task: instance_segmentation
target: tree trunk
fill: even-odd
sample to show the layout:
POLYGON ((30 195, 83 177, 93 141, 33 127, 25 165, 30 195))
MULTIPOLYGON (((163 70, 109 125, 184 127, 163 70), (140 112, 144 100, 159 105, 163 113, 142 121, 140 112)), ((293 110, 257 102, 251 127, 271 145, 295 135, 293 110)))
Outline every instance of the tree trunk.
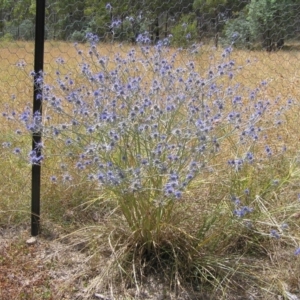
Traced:
POLYGON ((218 48, 219 36, 219 29, 218 14, 219 14, 217 9, 215 9, 215 47, 218 48))
POLYGON ((158 15, 155 20, 154 27, 154 43, 156 44, 159 40, 159 32, 160 34, 159 29, 159 20, 158 15))
POLYGON ((165 27, 165 35, 164 33, 166 39, 168 36, 168 12, 166 12, 165 27))
POLYGON ((285 42, 284 39, 285 38, 280 38, 277 42, 277 44, 276 45, 278 50, 282 49, 282 47, 283 47, 285 42))

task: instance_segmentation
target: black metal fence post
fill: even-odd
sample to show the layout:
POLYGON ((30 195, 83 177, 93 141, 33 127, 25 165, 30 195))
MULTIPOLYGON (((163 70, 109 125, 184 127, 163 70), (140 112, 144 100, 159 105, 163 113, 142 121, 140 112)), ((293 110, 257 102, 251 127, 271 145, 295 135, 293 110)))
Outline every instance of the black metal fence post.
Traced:
MULTIPOLYGON (((36 0, 36 7, 35 42, 34 65, 34 84, 33 107, 33 113, 34 117, 38 112, 42 117, 42 99, 43 75, 44 53, 45 22, 45 0, 36 0)), ((41 177, 41 165, 38 163, 32 165, 32 183, 31 206, 31 235, 36 237, 39 233, 40 227, 40 199, 41 177)), ((42 132, 40 131, 33 133, 32 138, 32 149, 36 154, 37 158, 41 157, 41 147, 40 147, 42 139, 42 132)))

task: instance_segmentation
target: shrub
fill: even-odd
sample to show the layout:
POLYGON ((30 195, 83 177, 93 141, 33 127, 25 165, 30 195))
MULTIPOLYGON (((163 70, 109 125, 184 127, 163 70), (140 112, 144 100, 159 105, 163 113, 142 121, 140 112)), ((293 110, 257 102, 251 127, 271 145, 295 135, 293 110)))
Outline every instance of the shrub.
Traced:
POLYGON ((252 46, 252 39, 249 22, 244 14, 241 14, 238 18, 230 20, 227 22, 223 32, 225 36, 225 40, 227 44, 234 44, 235 47, 240 48, 251 48, 252 46))
POLYGON ((172 45, 174 45, 178 47, 186 47, 189 45, 193 44, 197 39, 197 26, 194 15, 184 15, 180 18, 179 22, 171 29, 172 40, 171 38, 172 45))
POLYGON ((70 40, 74 42, 78 42, 82 43, 86 41, 86 33, 84 32, 75 30, 72 34, 70 38, 70 40))
POLYGON ((35 27, 34 23, 30 20, 25 20, 20 24, 19 29, 19 38, 26 40, 33 40, 35 32, 34 31, 35 27))
POLYGON ((8 33, 5 33, 3 37, 1 37, 1 41, 7 42, 11 42, 13 39, 13 38, 12 34, 8 33))

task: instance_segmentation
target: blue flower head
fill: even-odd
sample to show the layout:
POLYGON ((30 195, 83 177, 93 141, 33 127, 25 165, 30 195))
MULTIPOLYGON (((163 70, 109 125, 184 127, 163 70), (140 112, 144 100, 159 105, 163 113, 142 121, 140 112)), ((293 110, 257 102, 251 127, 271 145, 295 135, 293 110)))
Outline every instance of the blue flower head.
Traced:
POLYGON ((300 247, 296 249, 294 253, 294 255, 298 256, 299 254, 300 256, 300 247))

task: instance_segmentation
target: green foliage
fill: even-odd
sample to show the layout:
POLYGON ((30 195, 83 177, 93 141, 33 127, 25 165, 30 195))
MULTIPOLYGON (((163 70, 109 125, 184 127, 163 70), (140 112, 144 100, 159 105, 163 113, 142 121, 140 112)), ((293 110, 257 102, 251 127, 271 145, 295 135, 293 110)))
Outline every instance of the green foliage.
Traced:
POLYGON ((5 35, 8 34, 12 36, 14 40, 19 38, 19 27, 15 25, 15 24, 11 22, 7 22, 5 28, 5 35))
POLYGON ((286 33, 287 27, 291 19, 291 2, 288 0, 283 1, 273 0, 252 0, 250 3, 248 8, 249 10, 247 19, 248 19, 250 26, 250 31, 252 36, 254 40, 261 40, 263 47, 267 47, 267 50, 273 50, 269 48, 276 46, 275 45, 282 39, 284 39, 286 33))
POLYGON ((14 39, 13 35, 9 33, 5 33, 3 37, 0 38, 1 43, 2 41, 5 42, 10 42, 14 39))
POLYGON ((82 43, 86 41, 86 33, 81 31, 76 31, 78 30, 74 31, 70 38, 70 40, 74 42, 78 42, 82 43))
POLYGON ((225 37, 225 42, 228 46, 228 44, 232 44, 236 47, 241 48, 251 48, 252 46, 252 37, 250 29, 250 23, 246 18, 244 13, 242 13, 236 18, 228 21, 226 24, 223 32, 225 37))
POLYGON ((177 46, 186 47, 190 45, 196 41, 197 37, 197 25, 193 14, 189 14, 187 15, 183 15, 180 19, 178 23, 171 29, 172 39, 171 41, 173 45, 177 46))
MULTIPOLYGON (((297 24, 297 17, 296 12, 299 8, 297 1, 289 0, 260 0, 243 1, 233 0, 185 0, 172 2, 151 1, 147 0, 142 2, 134 0, 120 2, 116 0, 109 1, 111 8, 107 9, 108 2, 103 0, 99 1, 91 0, 83 1, 69 0, 62 1, 51 1, 46 8, 46 20, 47 38, 51 39, 72 40, 83 39, 79 37, 78 32, 93 32, 105 40, 133 41, 140 33, 148 31, 153 42, 156 42, 171 33, 170 19, 175 23, 172 33, 175 37, 174 40, 176 45, 182 42, 183 47, 190 43, 181 35, 186 33, 180 27, 182 23, 181 16, 193 16, 194 20, 190 17, 182 17, 189 19, 187 31, 192 35, 191 40, 200 35, 213 37, 217 38, 223 29, 225 22, 228 22, 223 33, 229 42, 233 33, 238 32, 240 37, 235 44, 240 47, 249 46, 249 41, 262 42, 262 46, 269 49, 277 45, 282 45, 285 37, 294 37, 297 24), (121 20, 121 26, 112 29, 111 24, 117 20, 121 20), (127 21, 133 17, 133 22, 127 21)), ((16 39, 21 38, 27 40, 32 38, 30 22, 34 22, 36 5, 34 0, 19 0, 15 2, 8 0, 0 0, 1 11, 0 30, 2 34, 9 33, 16 39)))
POLYGON ((34 18, 35 10, 35 1, 33 0, 20 0, 15 2, 14 1, 12 15, 15 20, 21 21, 31 17, 32 19, 34 18))
POLYGON ((248 48, 255 43, 261 43, 262 47, 269 51, 282 47, 286 38, 290 35, 289 33, 293 31, 293 25, 294 19, 293 14, 293 10, 296 6, 289 0, 282 1, 272 0, 260 0, 262 1, 252 0, 244 9, 236 14, 233 19, 227 21, 227 23, 224 29, 224 34, 227 42, 234 42, 235 45, 239 47, 246 47, 248 48))
POLYGON ((220 7, 225 5, 228 1, 226 0, 194 0, 193 7, 195 10, 200 9, 198 10, 204 11, 210 13, 214 13, 215 11, 220 9, 220 7))
POLYGON ((19 37, 20 39, 29 40, 33 40, 34 38, 34 33, 35 35, 34 29, 35 27, 32 21, 27 19, 22 22, 19 27, 19 37))

